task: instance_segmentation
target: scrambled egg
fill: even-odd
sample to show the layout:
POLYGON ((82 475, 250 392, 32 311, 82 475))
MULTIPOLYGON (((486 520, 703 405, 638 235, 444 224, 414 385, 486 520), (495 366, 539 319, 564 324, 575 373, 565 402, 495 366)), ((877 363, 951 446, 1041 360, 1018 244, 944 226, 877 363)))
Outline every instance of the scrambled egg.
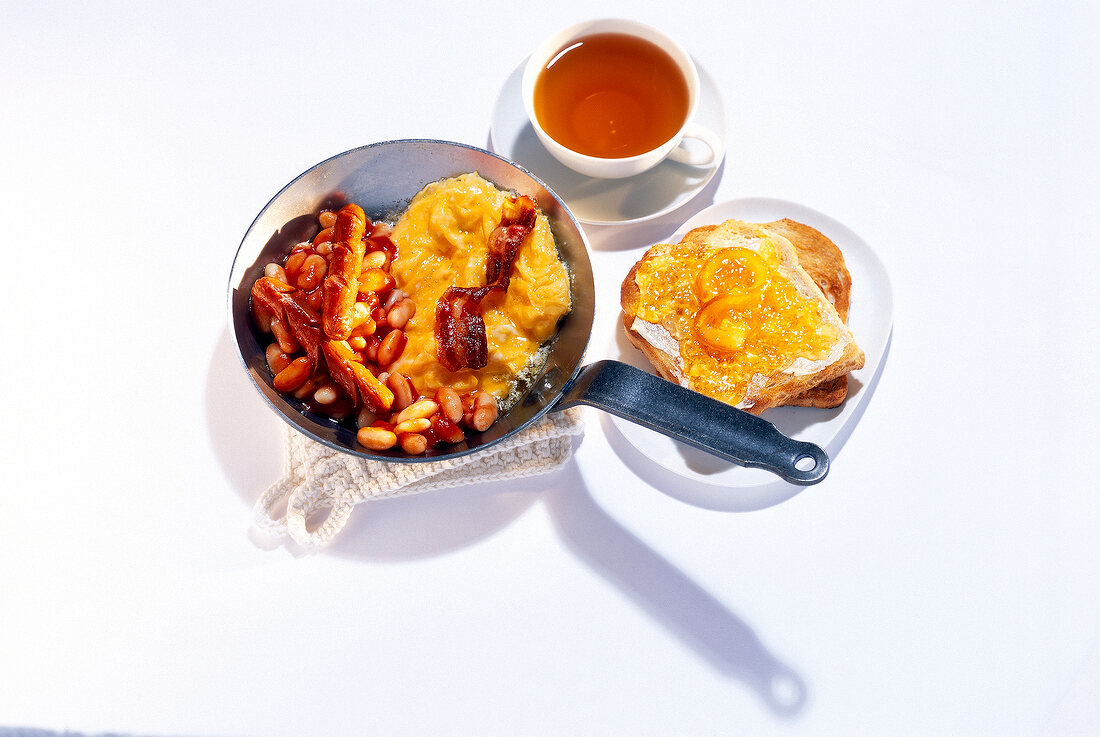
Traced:
POLYGON ((416 313, 406 327, 407 346, 394 368, 409 376, 418 392, 430 396, 439 386, 451 386, 461 393, 481 389, 500 399, 506 398, 545 342, 556 332, 559 320, 572 309, 568 273, 559 256, 546 216, 539 211, 535 227, 518 252, 507 294, 492 293, 481 302, 488 342, 488 363, 483 369, 450 372, 437 362, 434 334, 435 310, 439 298, 448 287, 476 287, 485 285, 488 238, 500 222, 502 209, 508 195, 474 172, 428 185, 414 198, 395 226, 391 237, 398 250, 390 272, 416 305, 416 313))

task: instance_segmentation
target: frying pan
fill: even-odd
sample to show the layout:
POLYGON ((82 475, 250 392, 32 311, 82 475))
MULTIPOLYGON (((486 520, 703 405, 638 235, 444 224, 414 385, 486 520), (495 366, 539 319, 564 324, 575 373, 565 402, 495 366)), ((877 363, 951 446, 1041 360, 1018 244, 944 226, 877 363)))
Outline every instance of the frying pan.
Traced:
POLYGON ((474 453, 520 431, 546 414, 585 404, 633 421, 736 464, 764 468, 795 484, 806 485, 820 482, 828 472, 829 458, 819 446, 785 437, 770 422, 620 362, 603 360, 586 365, 583 360, 591 332, 595 306, 594 284, 586 237, 564 202, 536 177, 518 165, 483 149, 453 142, 417 139, 381 142, 350 150, 317 164, 285 186, 261 211, 245 234, 234 260, 229 285, 230 327, 244 367, 264 399, 291 426, 329 447, 361 457, 404 463, 435 461, 474 453), (444 178, 474 171, 503 189, 531 196, 548 218, 562 258, 571 274, 573 307, 552 340, 544 366, 523 390, 520 400, 483 433, 470 434, 462 444, 438 446, 422 456, 410 456, 395 450, 375 453, 357 444, 354 425, 339 423, 304 409, 297 401, 274 390, 261 343, 249 315, 250 288, 268 262, 281 260, 294 244, 316 234, 318 212, 350 201, 359 204, 372 219, 394 219, 424 186, 444 178))

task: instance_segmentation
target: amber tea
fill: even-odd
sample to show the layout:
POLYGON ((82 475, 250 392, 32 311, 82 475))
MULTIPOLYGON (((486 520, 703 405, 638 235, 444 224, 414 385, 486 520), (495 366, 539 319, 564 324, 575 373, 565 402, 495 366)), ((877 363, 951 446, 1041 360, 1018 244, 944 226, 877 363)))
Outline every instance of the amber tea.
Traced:
POLYGON ((631 35, 619 33, 597 33, 575 39, 556 54, 539 74, 534 87, 534 110, 540 125, 547 134, 562 145, 581 154, 602 158, 626 158, 651 151, 673 138, 684 124, 689 112, 689 89, 683 73, 670 55, 654 43, 631 35))

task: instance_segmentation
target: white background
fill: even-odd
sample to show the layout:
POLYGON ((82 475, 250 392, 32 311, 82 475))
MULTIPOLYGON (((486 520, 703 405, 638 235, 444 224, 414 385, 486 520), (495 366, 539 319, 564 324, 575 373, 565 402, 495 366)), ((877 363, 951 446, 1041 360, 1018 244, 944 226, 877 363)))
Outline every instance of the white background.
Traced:
POLYGON ((832 2, 590 3, 562 0, 537 6, 464 3, 4 3, 0 8, 0 202, 3 218, 0 498, 0 726, 160 735, 1023 735, 1100 735, 1100 498, 1095 489, 1100 420, 1097 275, 1100 244, 1100 10, 1094 2, 832 2), (592 409, 573 461, 559 473, 521 483, 475 486, 361 507, 332 549, 310 556, 250 535, 251 504, 282 472, 281 426, 242 373, 226 328, 226 283, 235 248, 258 210, 292 177, 330 155, 374 141, 425 136, 487 146, 492 107, 503 82, 541 36, 591 16, 632 16, 678 37, 722 89, 729 122, 728 159, 713 187, 681 210, 644 226, 590 230, 599 301, 592 359, 615 340, 619 281, 641 252, 710 202, 749 196, 781 197, 822 211, 858 232, 884 260, 895 292, 894 334, 881 380, 826 481, 764 511, 712 512, 676 500, 619 457, 612 426, 592 409), (788 673, 773 699, 768 684, 773 673, 788 673))

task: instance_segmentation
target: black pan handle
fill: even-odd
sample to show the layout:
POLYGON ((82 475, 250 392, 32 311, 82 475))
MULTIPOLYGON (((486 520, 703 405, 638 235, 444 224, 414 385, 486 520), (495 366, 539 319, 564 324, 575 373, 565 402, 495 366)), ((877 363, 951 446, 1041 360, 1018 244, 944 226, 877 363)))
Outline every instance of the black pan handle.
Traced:
POLYGON ((770 422, 621 362, 605 360, 585 366, 564 392, 554 410, 582 404, 589 405, 639 424, 739 465, 763 468, 794 484, 807 485, 819 482, 826 476, 829 466, 828 454, 815 444, 794 440, 782 434, 770 422))

